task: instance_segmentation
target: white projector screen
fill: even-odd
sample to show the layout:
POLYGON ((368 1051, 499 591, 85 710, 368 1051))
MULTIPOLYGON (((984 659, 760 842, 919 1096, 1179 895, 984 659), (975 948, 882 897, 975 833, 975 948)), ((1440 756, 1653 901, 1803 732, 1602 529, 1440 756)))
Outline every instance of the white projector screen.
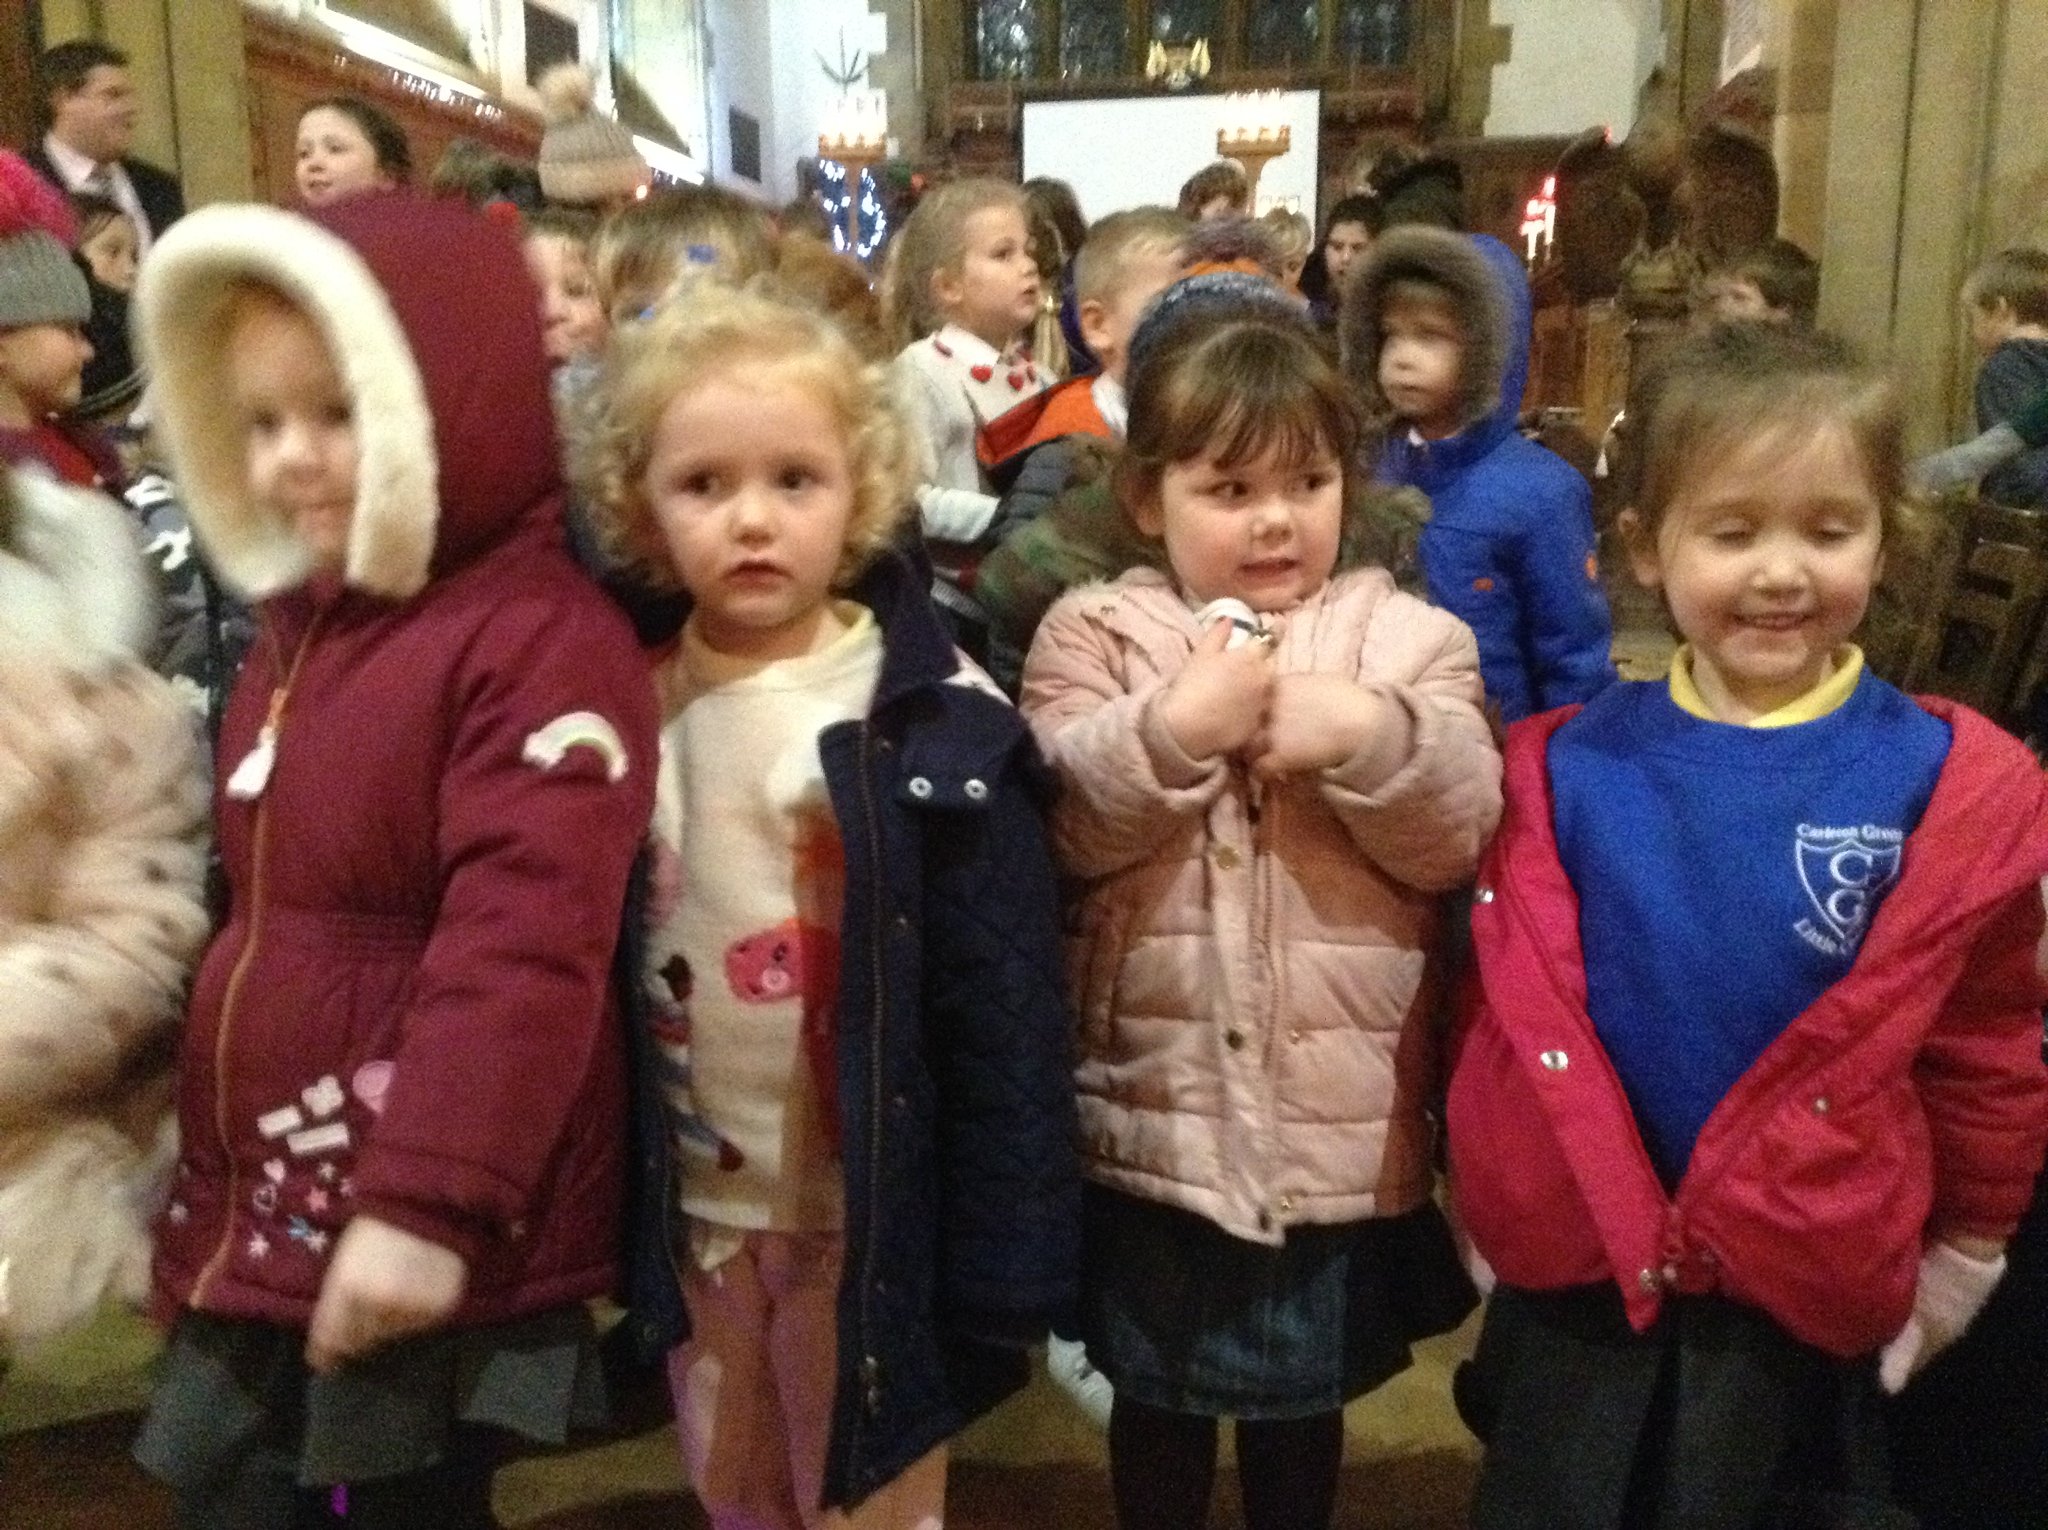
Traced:
MULTIPOLYGON (((1088 220, 1143 204, 1173 205, 1183 181, 1216 158, 1216 135, 1224 120, 1225 97, 1219 93, 1025 103, 1023 114, 1023 169, 1025 177, 1056 177, 1072 185, 1088 220)), ((1318 227, 1317 191, 1320 91, 1283 92, 1280 99, 1291 130, 1289 153, 1266 164, 1259 183, 1256 212, 1279 204, 1301 212, 1318 227)))

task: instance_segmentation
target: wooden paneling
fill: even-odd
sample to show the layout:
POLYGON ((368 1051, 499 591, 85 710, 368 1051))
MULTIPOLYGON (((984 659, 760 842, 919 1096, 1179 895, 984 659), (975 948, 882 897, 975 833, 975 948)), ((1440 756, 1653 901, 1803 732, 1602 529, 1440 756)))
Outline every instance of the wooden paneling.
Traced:
POLYGON ((353 92, 389 112, 408 133, 417 180, 424 182, 451 140, 465 135, 515 158, 531 161, 537 156, 542 123, 536 114, 439 90, 414 77, 348 52, 318 35, 251 12, 245 18, 251 124, 252 168, 257 196, 289 206, 294 200, 293 175, 297 122, 307 104, 326 95, 353 92))
POLYGON ((33 82, 33 61, 39 42, 32 20, 30 0, 0 0, 0 143, 15 147, 27 145, 35 134, 37 107, 33 82))

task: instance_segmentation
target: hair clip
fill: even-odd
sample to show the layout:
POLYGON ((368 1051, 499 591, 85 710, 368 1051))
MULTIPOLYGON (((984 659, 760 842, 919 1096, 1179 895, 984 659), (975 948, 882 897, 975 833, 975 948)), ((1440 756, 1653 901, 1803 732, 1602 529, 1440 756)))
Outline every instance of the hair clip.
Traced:
POLYGON ((685 261, 692 265, 715 265, 718 261, 718 252, 715 246, 704 244, 691 244, 685 248, 685 261))

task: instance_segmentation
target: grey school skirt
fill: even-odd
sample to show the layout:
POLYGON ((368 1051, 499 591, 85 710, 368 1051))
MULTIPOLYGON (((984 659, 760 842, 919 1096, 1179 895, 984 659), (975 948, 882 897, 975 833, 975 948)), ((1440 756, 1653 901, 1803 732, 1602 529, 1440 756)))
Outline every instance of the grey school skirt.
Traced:
POLYGON ((305 1488, 368 1481, 425 1470, 441 1461, 451 1429, 458 1424, 494 1426, 545 1444, 561 1444, 572 1429, 597 1428, 605 1422, 606 1400, 593 1319, 583 1304, 573 1304, 497 1325, 440 1331, 400 1341, 329 1376, 313 1375, 303 1363, 304 1331, 187 1311, 173 1329, 134 1455, 141 1466, 182 1494, 200 1494, 235 1474, 254 1453, 283 1451, 297 1461, 297 1480, 305 1488))

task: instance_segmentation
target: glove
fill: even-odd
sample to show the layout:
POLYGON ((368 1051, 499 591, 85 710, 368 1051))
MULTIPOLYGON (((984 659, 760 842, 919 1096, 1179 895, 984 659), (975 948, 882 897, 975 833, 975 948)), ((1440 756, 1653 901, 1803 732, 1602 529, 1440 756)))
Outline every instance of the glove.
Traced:
POLYGON ((1943 1242, 1928 1247, 1921 1262, 1913 1309, 1903 1329, 1880 1351, 1879 1381, 1887 1394, 1898 1394, 1916 1372, 1962 1334, 1993 1292, 2007 1268, 2003 1253, 1989 1260, 1972 1257, 1943 1242))

